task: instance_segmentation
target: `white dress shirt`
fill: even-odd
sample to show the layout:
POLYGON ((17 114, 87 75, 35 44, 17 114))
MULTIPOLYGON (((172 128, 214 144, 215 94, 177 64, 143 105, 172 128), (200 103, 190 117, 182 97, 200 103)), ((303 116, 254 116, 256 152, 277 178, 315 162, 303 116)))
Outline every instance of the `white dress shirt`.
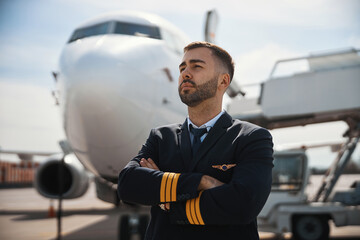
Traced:
POLYGON ((210 120, 204 124, 199 127, 198 127, 193 123, 191 121, 188 115, 188 118, 187 116, 188 130, 190 135, 191 145, 193 142, 194 137, 190 130, 190 126, 191 124, 193 128, 206 128, 207 130, 207 132, 203 135, 202 135, 200 139, 202 143, 203 139, 204 140, 208 133, 225 111, 223 109, 220 113, 210 120))

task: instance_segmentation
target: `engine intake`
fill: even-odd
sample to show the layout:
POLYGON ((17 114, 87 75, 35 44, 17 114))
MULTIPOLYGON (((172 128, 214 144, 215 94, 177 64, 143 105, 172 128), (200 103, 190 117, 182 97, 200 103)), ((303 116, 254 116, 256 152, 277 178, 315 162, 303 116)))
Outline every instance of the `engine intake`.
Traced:
POLYGON ((59 179, 59 168, 61 165, 61 161, 62 155, 55 155, 44 161, 38 168, 35 174, 35 178, 34 185, 39 194, 47 198, 55 199, 59 197, 60 189, 60 184, 59 180, 62 179, 62 199, 72 199, 80 197, 87 191, 89 184, 89 176, 83 165, 79 161, 74 154, 70 154, 65 157, 64 162, 64 167, 62 170, 62 175, 59 179))

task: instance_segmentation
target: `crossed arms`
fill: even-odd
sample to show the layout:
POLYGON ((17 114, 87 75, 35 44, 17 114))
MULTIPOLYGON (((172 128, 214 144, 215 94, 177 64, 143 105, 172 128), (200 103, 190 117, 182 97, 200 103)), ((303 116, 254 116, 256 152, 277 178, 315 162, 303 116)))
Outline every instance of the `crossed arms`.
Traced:
POLYGON ((161 204, 165 205, 172 223, 177 224, 210 225, 247 224, 255 219, 263 207, 270 192, 271 186, 272 153, 272 139, 267 130, 257 129, 248 136, 246 142, 242 141, 242 145, 237 147, 234 153, 236 166, 233 171, 231 182, 224 183, 213 177, 199 172, 182 173, 164 172, 159 169, 159 137, 160 133, 153 130, 138 156, 131 161, 121 172, 119 176, 118 192, 120 197, 123 201, 147 205, 157 206, 161 204))
MULTIPOLYGON (((199 185, 197 189, 199 191, 201 191, 209 189, 223 185, 224 183, 218 180, 217 179, 207 175, 203 175, 200 181, 199 185)), ((160 170, 155 163, 151 158, 145 159, 146 158, 142 158, 140 162, 140 164, 143 168, 144 167, 155 170, 160 171, 160 170)))

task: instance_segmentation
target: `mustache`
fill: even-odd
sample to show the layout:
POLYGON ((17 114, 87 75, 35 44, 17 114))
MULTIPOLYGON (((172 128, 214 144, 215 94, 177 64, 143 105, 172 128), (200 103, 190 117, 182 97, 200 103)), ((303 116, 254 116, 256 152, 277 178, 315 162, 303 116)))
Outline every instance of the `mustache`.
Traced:
POLYGON ((193 85, 194 86, 196 86, 195 82, 191 81, 193 80, 186 79, 180 84, 180 88, 183 84, 188 83, 189 83, 193 85))

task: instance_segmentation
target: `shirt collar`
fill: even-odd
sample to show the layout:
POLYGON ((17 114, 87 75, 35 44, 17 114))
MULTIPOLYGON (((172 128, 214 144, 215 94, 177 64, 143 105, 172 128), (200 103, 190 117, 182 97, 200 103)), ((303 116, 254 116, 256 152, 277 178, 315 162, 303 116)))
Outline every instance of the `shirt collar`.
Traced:
POLYGON ((190 124, 193 125, 194 128, 207 128, 208 131, 214 126, 216 122, 222 115, 225 111, 223 109, 220 113, 210 120, 204 124, 199 127, 198 127, 193 123, 191 121, 188 115, 187 118, 188 129, 190 129, 190 124))

